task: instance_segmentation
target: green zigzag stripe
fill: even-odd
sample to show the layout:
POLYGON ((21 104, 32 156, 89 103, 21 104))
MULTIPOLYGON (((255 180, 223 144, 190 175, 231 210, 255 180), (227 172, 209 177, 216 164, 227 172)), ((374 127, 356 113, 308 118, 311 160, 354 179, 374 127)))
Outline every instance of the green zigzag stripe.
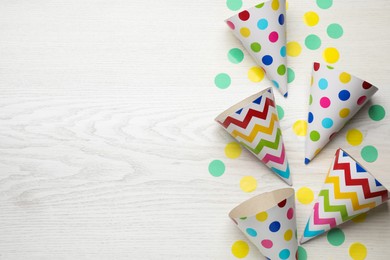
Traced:
POLYGON ((319 194, 319 196, 323 196, 324 200, 324 208, 326 212, 340 212, 343 222, 347 221, 355 217, 357 215, 349 216, 348 213, 347 209, 345 205, 338 205, 336 206, 330 205, 329 196, 329 191, 327 190, 321 190, 319 194))
POLYGON ((273 148, 271 149, 277 150, 278 147, 280 142, 281 132, 280 127, 277 131, 275 142, 273 142, 263 139, 262 138, 254 150, 246 144, 242 142, 240 143, 244 146, 251 151, 256 154, 260 153, 263 148, 266 147, 273 148))

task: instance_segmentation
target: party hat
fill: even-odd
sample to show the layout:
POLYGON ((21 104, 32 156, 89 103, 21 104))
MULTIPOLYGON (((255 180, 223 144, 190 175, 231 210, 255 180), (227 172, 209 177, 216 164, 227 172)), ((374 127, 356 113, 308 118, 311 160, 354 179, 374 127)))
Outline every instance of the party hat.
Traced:
POLYGON ((268 259, 298 259, 297 254, 298 245, 296 236, 297 232, 297 228, 295 216, 295 210, 294 189, 290 188, 285 188, 261 194, 254 197, 242 203, 230 212, 229 216, 237 226, 259 250, 268 259))
POLYGON ((271 88, 269 88, 249 97, 228 109, 219 115, 215 120, 219 123, 241 144, 252 153, 288 184, 292 185, 289 166, 282 137, 282 132, 280 127, 274 100, 274 96, 271 88))
POLYGON ((285 0, 269 0, 239 13, 229 18, 225 21, 235 35, 254 59, 259 66, 263 68, 267 76, 285 97, 287 97, 287 73, 286 50, 286 30, 285 26, 286 12, 286 4, 285 0))
POLYGON ((365 104, 378 90, 376 87, 369 83, 345 72, 337 70, 332 67, 317 63, 314 63, 312 74, 309 103, 308 122, 308 133, 306 138, 305 151, 305 164, 308 164, 321 150, 365 104))
POLYGON ((375 207, 387 201, 389 196, 388 190, 372 175, 342 149, 338 149, 335 154, 335 158, 326 177, 325 182, 319 194, 317 201, 314 206, 310 217, 306 225, 301 241, 303 243, 361 214, 366 212, 375 207))

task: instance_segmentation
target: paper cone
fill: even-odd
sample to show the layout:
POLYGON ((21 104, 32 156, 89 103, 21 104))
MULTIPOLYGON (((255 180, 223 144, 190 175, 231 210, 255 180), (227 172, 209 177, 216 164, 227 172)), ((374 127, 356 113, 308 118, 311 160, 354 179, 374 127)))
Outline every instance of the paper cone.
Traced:
POLYGON ((286 16, 285 7, 286 5, 285 0, 269 0, 239 13, 229 18, 225 21, 235 35, 254 59, 257 64, 265 71, 267 76, 285 97, 287 97, 287 73, 286 50, 286 33, 285 22, 286 16))
POLYGON ((385 187, 342 149, 337 149, 334 161, 331 166, 317 200, 314 206, 310 217, 306 225, 301 241, 303 243, 335 227, 346 222, 355 217, 387 201, 389 196, 388 191, 385 187))
POLYGON ((288 184, 292 185, 289 166, 282 137, 282 132, 280 127, 274 100, 274 96, 271 87, 263 91, 249 97, 237 104, 233 106, 218 116, 215 120, 219 123, 241 144, 259 159, 288 184))
POLYGON ((229 216, 237 226, 259 250, 268 259, 297 259, 297 253, 298 245, 296 235, 297 229, 295 215, 295 210, 294 189, 290 188, 285 188, 261 194, 254 197, 244 202, 232 210, 229 214, 229 216))
POLYGON ((319 63, 314 63, 312 74, 312 78, 310 91, 308 121, 308 129, 305 147, 305 164, 308 164, 322 149, 364 105, 376 92, 378 89, 371 84, 347 73, 319 63))

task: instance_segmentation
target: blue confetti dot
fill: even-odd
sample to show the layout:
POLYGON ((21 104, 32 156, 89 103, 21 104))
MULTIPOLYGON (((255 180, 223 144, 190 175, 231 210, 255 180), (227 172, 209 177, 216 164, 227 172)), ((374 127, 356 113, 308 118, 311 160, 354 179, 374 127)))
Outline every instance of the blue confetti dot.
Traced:
POLYGON ((260 19, 257 24, 257 26, 260 30, 264 30, 268 27, 268 23, 267 19, 260 19))
POLYGON ((267 66, 272 64, 273 60, 272 56, 268 55, 264 55, 266 56, 263 56, 262 61, 264 65, 268 65, 267 66))
POLYGON ((310 112, 308 114, 308 123, 312 123, 314 118, 313 114, 310 112))
POLYGON ((340 100, 345 101, 349 99, 350 97, 350 92, 346 90, 341 90, 343 91, 340 91, 338 95, 340 100))
POLYGON ((283 25, 284 23, 284 19, 285 21, 284 16, 285 15, 281 14, 280 15, 278 19, 280 25, 283 25))
POLYGON ((281 225, 278 221, 276 221, 272 222, 269 226, 269 230, 272 232, 276 232, 280 229, 281 225))

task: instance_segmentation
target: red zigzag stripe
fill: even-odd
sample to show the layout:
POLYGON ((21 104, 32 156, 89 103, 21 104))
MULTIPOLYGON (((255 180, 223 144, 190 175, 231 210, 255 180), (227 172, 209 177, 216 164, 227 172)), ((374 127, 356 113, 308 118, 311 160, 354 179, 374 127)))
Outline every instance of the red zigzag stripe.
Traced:
POLYGON ((252 118, 253 117, 257 117, 261 119, 266 119, 268 113, 269 107, 270 106, 274 107, 274 101, 268 98, 266 98, 264 109, 262 112, 257 110, 249 109, 243 121, 240 121, 236 119, 229 116, 225 120, 222 124, 226 129, 231 123, 232 123, 242 128, 246 129, 252 118))
MULTIPOLYGON (((382 202, 386 201, 388 198, 388 192, 389 191, 385 190, 378 192, 371 192, 369 185, 369 183, 367 179, 352 179, 350 169, 350 163, 339 163, 338 158, 340 157, 338 156, 337 156, 333 169, 336 170, 344 170, 345 174, 345 181, 347 186, 351 186, 353 185, 358 186, 362 186, 365 198, 371 198, 378 197, 378 196, 382 197, 382 202)), ((339 153, 341 152, 340 150, 339 153)))

